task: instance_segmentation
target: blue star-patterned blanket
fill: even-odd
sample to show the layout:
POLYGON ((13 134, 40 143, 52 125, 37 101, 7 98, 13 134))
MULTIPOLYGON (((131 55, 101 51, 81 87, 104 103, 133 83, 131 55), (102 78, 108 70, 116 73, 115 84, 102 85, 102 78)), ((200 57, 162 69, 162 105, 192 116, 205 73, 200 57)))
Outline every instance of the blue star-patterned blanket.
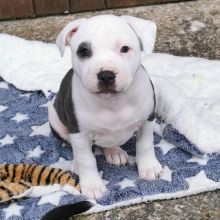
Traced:
MULTIPOLYGON (((98 168, 108 188, 107 192, 103 198, 97 201, 91 212, 100 211, 128 204, 159 199, 167 199, 175 197, 179 197, 220 188, 220 155, 214 155, 210 157, 205 156, 192 144, 182 135, 170 125, 161 126, 161 120, 157 119, 158 127, 164 127, 160 132, 158 128, 154 134, 154 142, 156 151, 156 155, 164 169, 160 179, 152 181, 143 180, 138 178, 137 168, 134 162, 135 152, 135 137, 128 141, 123 147, 129 153, 129 164, 119 167, 111 165, 106 162, 102 153, 96 148, 95 153, 97 160, 98 168)), ((0 163, 35 163, 57 167, 69 167, 73 158, 71 147, 64 144, 53 136, 49 128, 47 106, 48 100, 43 93, 38 91, 30 92, 21 91, 1 79, 0 87, 0 163)), ((0 219, 26 219, 39 219, 47 212, 57 206, 87 199, 80 195, 71 195, 63 191, 57 191, 40 197, 30 198, 26 198, 7 204, 0 204, 0 219)))

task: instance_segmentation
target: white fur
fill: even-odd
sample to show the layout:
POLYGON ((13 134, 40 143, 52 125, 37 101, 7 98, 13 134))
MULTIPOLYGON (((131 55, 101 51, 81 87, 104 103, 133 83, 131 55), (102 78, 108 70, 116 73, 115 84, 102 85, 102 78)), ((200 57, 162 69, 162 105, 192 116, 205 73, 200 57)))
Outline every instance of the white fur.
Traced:
MULTIPOLYGON (((130 17, 120 17, 109 15, 92 17, 90 19, 73 22, 65 27, 58 37, 57 42, 62 55, 65 47, 64 43, 70 44, 72 53, 72 62, 74 73, 72 84, 72 96, 80 132, 75 134, 69 134, 69 138, 72 145, 76 163, 75 165, 79 175, 81 188, 83 194, 91 198, 100 198, 106 190, 106 187, 98 172, 95 157, 92 152, 92 140, 96 144, 104 148, 104 153, 108 162, 117 165, 124 164, 128 161, 128 156, 119 146, 123 144, 131 138, 134 132, 138 131, 137 140, 137 156, 136 161, 138 165, 139 174, 141 178, 150 179, 155 179, 160 173, 162 168, 155 156, 153 142, 153 129, 154 123, 147 120, 153 109, 154 104, 153 95, 153 90, 149 79, 145 71, 141 66, 141 52, 150 53, 154 45, 154 41, 149 40, 147 46, 144 36, 148 37, 147 32, 156 32, 155 23, 141 19, 130 17), (109 70, 116 73, 116 94, 98 94, 97 81, 97 73, 103 70, 109 70), (76 54, 77 49, 79 44, 85 41, 91 43, 93 51, 92 57, 82 61, 76 54), (120 48, 125 45, 129 46, 131 49, 127 54, 120 54, 120 48), (138 36, 143 41, 144 49, 145 50, 141 51, 138 36)), ((54 109, 49 111, 49 120, 53 122, 52 126, 62 137, 66 136, 65 127, 60 121, 54 109)))
POLYGON ((126 151, 125 151, 120 147, 116 146, 116 147, 109 148, 105 148, 103 149, 105 157, 106 157, 107 162, 111 164, 118 165, 118 166, 122 164, 123 165, 127 163, 128 161, 128 155, 126 151))
POLYGON ((87 20, 87 21, 82 23, 78 30, 73 36, 70 42, 71 49, 72 53, 72 63, 74 70, 79 77, 84 86, 88 88, 92 93, 99 91, 97 87, 97 81, 98 83, 97 74, 102 70, 108 70, 113 71, 116 75, 116 91, 123 91, 127 89, 131 83, 138 66, 140 65, 140 60, 141 53, 139 49, 139 42, 135 33, 131 28, 124 20, 119 17, 113 16, 97 16, 87 20), (93 55, 91 58, 84 61, 81 61, 76 54, 77 46, 82 42, 91 42, 93 49, 93 55), (123 45, 127 45, 132 48, 127 54, 121 54, 120 49, 123 45))
POLYGON ((136 160, 138 167, 139 176, 145 179, 152 180, 158 177, 162 171, 162 167, 156 158, 155 155, 154 147, 153 142, 153 132, 155 121, 151 121, 153 122, 145 122, 139 130, 137 134, 136 153, 136 160))

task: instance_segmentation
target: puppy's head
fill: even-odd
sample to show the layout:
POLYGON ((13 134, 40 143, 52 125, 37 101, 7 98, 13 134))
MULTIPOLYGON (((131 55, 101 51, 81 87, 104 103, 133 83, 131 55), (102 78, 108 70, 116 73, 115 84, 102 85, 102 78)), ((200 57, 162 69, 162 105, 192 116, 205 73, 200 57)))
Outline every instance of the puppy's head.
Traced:
POLYGON ((141 53, 151 54, 155 42, 156 26, 153 22, 129 16, 100 15, 87 19, 79 19, 67 24, 58 36, 56 42, 62 56, 64 53, 65 45, 70 45, 72 54, 72 63, 74 71, 80 78, 84 86, 92 93, 116 93, 124 91, 130 86, 141 63, 141 53))

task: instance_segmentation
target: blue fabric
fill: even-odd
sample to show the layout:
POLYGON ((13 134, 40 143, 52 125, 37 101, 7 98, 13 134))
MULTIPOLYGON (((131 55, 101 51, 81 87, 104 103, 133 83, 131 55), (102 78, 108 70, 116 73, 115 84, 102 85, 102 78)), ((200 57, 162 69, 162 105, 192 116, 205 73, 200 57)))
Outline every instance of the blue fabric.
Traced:
MULTIPOLYGON (((97 155, 97 161, 98 169, 103 172, 103 179, 108 180, 108 191, 103 198, 97 202, 104 206, 111 205, 119 202, 151 195, 166 193, 173 193, 182 190, 187 190, 189 186, 186 179, 197 175, 200 171, 204 170, 207 178, 216 182, 220 182, 220 173, 215 171, 220 170, 220 156, 216 155, 208 160, 207 164, 201 164, 197 162, 188 162, 194 155, 200 157, 204 155, 191 143, 182 135, 177 132, 171 125, 167 125, 163 132, 163 138, 154 133, 154 142, 156 144, 156 155, 163 167, 166 166, 172 171, 171 180, 160 179, 153 181, 142 180, 138 178, 137 168, 135 164, 117 167, 108 164, 105 160, 103 155, 97 155), (162 149, 157 145, 164 139, 176 146, 164 154, 162 149), (134 186, 123 188, 118 184, 126 178, 133 181, 134 186)), ((42 93, 37 91, 29 93, 17 89, 13 86, 8 84, 8 88, 0 88, 0 106, 4 106, 8 108, 0 112, 0 163, 6 162, 9 163, 36 163, 45 165, 49 165, 58 161, 60 157, 70 160, 73 158, 72 154, 72 150, 70 146, 62 147, 62 142, 56 138, 50 133, 49 137, 40 135, 30 136, 33 131, 32 126, 40 126, 46 123, 48 119, 47 107, 40 106, 48 102, 48 101, 42 93), (39 145, 44 152, 39 157, 28 157, 28 151, 32 150, 39 145), (7 135, 13 137, 17 137, 13 141, 14 143, 4 145, 1 141, 7 135), (18 113, 27 115, 28 119, 18 122, 12 119, 18 113)), ((31 220, 39 219, 48 211, 55 207, 53 204, 49 203, 38 205, 40 198, 27 198, 16 201, 16 204, 22 207, 20 214, 14 215, 7 219, 33 219, 31 220)), ((59 205, 85 200, 85 197, 79 196, 67 195, 61 197, 59 205)), ((135 136, 122 147, 131 155, 135 156, 135 136)), ((4 210, 11 204, 0 204, 0 219, 5 220, 8 213, 4 210)))

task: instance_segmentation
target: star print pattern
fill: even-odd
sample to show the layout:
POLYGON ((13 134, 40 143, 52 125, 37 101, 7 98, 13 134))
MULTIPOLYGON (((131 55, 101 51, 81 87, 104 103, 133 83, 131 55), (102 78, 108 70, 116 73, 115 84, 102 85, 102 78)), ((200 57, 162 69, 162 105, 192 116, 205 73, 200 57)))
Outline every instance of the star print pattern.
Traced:
POLYGON ((121 190, 122 190, 129 187, 135 187, 134 180, 131 180, 127 178, 124 179, 116 185, 120 185, 121 190))
POLYGON ((59 192, 55 192, 48 195, 46 195, 42 196, 38 203, 38 205, 41 205, 49 203, 53 205, 58 206, 61 198, 64 195, 66 195, 66 192, 60 191, 59 192))
MULTIPOLYGON (((129 200, 143 201, 143 199, 154 196, 158 197, 162 193, 189 193, 205 191, 220 188, 220 173, 215 171, 220 169, 220 155, 209 155, 206 157, 192 144, 182 135, 171 126, 158 123, 154 138, 156 156, 164 168, 160 178, 156 180, 152 181, 143 180, 138 177, 137 166, 135 160, 135 137, 131 138, 122 148, 128 152, 129 160, 125 166, 115 166, 111 165, 106 162, 102 152, 99 148, 94 149, 94 153, 96 157, 99 172, 108 189, 104 197, 96 202, 99 209, 106 206, 121 202, 129 203, 129 200)), ((0 163, 35 163, 70 170, 73 165, 74 158, 71 146, 64 144, 53 136, 50 129, 48 121, 48 107, 53 96, 49 92, 47 98, 40 92, 27 92, 21 91, 1 80, 0 83, 0 163)), ((32 190, 32 197, 23 199, 10 204, 0 204, 0 219, 4 220, 15 218, 27 220, 30 219, 36 220, 41 218, 44 214, 56 206, 64 204, 77 202, 86 199, 81 195, 69 193, 59 186, 56 191, 52 191, 52 186, 48 186, 50 190, 44 192, 40 187, 36 191, 32 190)))
POLYGON ((21 210, 25 207, 15 204, 17 203, 13 203, 11 204, 6 208, 3 209, 3 211, 5 214, 5 219, 7 219, 11 217, 20 216, 21 216, 21 210))
POLYGON ((201 158, 193 156, 193 157, 186 161, 189 162, 195 162, 201 165, 206 165, 208 161, 208 158, 201 158))
POLYGON ((31 136, 39 135, 49 137, 50 131, 49 124, 48 122, 44 124, 39 126, 33 126, 31 127, 33 131, 30 135, 31 136))
POLYGON ((50 165, 51 167, 58 168, 65 170, 70 170, 72 165, 73 161, 69 160, 64 159, 66 158, 60 157, 58 161, 57 162, 50 165))
POLYGON ((162 173, 160 177, 160 179, 166 180, 171 182, 172 180, 172 170, 170 170, 168 166, 165 166, 163 169, 162 173))
POLYGON ((159 144, 155 145, 159 147, 160 147, 164 155, 168 152, 175 147, 175 146, 164 140, 161 140, 159 144))
POLYGON ((20 122, 25 121, 23 120, 28 120, 29 118, 28 119, 27 114, 16 113, 15 117, 11 118, 11 120, 14 120, 19 123, 20 122))
POLYGON ((6 111, 5 110, 9 107, 2 105, 0 105, 0 112, 6 111))
POLYGON ((41 148, 41 146, 38 146, 33 149, 28 151, 28 153, 27 157, 32 158, 30 157, 35 157, 39 158, 41 155, 41 154, 45 152, 45 150, 44 152, 41 148))
POLYGON ((48 108, 49 106, 50 104, 51 106, 51 102, 50 101, 46 102, 46 103, 39 106, 39 107, 43 107, 48 108))
POLYGON ((215 185, 218 186, 218 183, 212 180, 208 179, 204 171, 204 170, 201 171, 195 176, 188 178, 186 178, 187 183, 188 181, 189 187, 188 189, 192 191, 196 191, 199 185, 205 190, 206 190, 207 186, 208 185, 212 185, 214 187, 215 185))
POLYGON ((8 133, 4 138, 0 139, 1 147, 6 145, 13 144, 14 143, 14 139, 17 137, 11 137, 8 133))

